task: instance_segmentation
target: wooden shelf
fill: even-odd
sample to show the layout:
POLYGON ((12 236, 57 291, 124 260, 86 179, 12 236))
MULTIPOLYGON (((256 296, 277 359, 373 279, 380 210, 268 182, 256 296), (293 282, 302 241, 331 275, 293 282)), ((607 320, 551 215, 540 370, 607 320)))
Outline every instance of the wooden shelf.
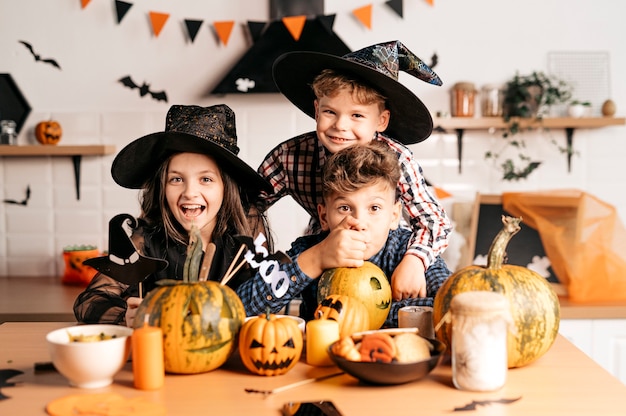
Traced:
POLYGON ((98 156, 111 154, 115 152, 115 146, 111 145, 25 145, 0 145, 0 156, 98 156))
POLYGON ((68 156, 72 157, 74 169, 76 196, 79 201, 80 198, 80 168, 82 156, 101 156, 115 153, 115 147, 112 145, 0 145, 0 156, 9 157, 44 157, 49 156, 53 157, 64 156, 68 156))
MULTIPOLYGON (((565 130, 568 147, 571 148, 573 144, 573 134, 575 129, 580 128, 599 128, 603 127, 625 125, 626 123, 626 118, 622 117, 585 117, 581 118, 559 117, 545 118, 541 120, 518 118, 510 119, 519 123, 520 128, 556 128, 565 130)), ((500 117, 448 117, 444 118, 434 118, 433 123, 435 128, 440 131, 455 130, 457 137, 457 149, 459 164, 459 174, 462 170, 462 163, 463 135, 466 130, 478 130, 503 129, 507 127, 510 122, 506 122, 500 117)), ((571 153, 568 153, 568 171, 571 171, 571 153)))

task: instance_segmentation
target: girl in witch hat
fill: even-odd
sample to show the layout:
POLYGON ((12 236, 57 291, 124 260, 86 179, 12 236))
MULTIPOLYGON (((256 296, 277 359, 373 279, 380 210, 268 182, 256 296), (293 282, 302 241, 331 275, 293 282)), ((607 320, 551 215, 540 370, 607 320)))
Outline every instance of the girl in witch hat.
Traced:
POLYGON ((289 195, 311 215, 308 233, 317 233, 320 229, 317 207, 322 201, 322 169, 329 157, 340 150, 353 145, 363 145, 375 140, 384 142, 396 153, 402 174, 397 190, 413 233, 406 253, 391 277, 393 297, 397 300, 426 296, 426 273, 444 273, 447 269, 440 256, 448 245, 452 225, 442 206, 428 188, 420 166, 407 146, 427 139, 432 132, 433 122, 429 111, 419 98, 398 80, 399 73, 404 72, 429 84, 442 85, 441 79, 424 62, 399 41, 391 41, 369 46, 341 57, 317 52, 301 51, 285 53, 276 60, 273 67, 273 76, 279 90, 297 107, 316 121, 316 130, 288 139, 271 150, 258 168, 259 173, 271 183, 273 192, 261 194, 257 209, 263 212, 284 196, 289 195))
MULTIPOLYGON (((208 280, 221 281, 232 263, 237 260, 242 244, 237 235, 255 236, 246 215, 251 204, 249 199, 263 191, 271 191, 269 184, 237 156, 238 152, 234 113, 226 104, 207 107, 175 105, 168 111, 165 130, 142 137, 130 143, 120 151, 113 162, 111 171, 114 180, 121 186, 132 189, 141 189, 141 213, 132 230, 132 243, 112 244, 117 248, 107 256, 89 261, 99 272, 73 305, 77 322, 125 324, 132 327, 135 313, 143 295, 155 287, 156 281, 163 279, 182 279, 190 231, 193 224, 199 229, 202 247, 206 249, 208 280), (138 281, 142 281, 143 293, 139 293, 138 281), (124 274, 127 269, 133 277, 124 274)), ((236 290, 255 273, 246 265, 228 281, 227 285, 236 290)), ((128 221, 128 217, 121 216, 120 220, 128 221)), ((120 235, 114 231, 113 239, 120 235)), ((244 306, 248 301, 242 296, 244 306)))

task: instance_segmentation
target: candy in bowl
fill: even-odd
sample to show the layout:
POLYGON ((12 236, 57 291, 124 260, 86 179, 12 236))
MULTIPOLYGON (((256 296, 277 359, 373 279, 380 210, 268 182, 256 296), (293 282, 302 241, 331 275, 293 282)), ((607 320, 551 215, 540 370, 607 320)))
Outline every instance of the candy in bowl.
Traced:
POLYGON ((94 324, 90 325, 80 325, 63 328, 52 331, 47 334, 46 338, 52 362, 57 370, 68 379, 71 385, 81 388, 98 388, 110 385, 115 374, 119 372, 126 363, 130 354, 132 329, 124 326, 101 324, 94 324))

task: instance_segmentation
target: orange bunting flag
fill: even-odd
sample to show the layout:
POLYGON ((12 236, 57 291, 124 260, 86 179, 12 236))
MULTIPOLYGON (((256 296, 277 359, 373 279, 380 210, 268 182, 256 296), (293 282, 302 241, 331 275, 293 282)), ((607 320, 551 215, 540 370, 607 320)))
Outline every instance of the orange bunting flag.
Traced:
POLYGON ((302 15, 296 16, 283 17, 282 20, 283 23, 290 33, 294 39, 294 40, 298 41, 300 37, 306 22, 306 15, 302 15))
POLYGON ((228 42, 230 36, 234 25, 234 21, 220 21, 218 22, 214 22, 213 25, 218 36, 223 44, 226 46, 228 42))
POLYGON ((170 15, 166 13, 153 12, 149 12, 150 19, 155 37, 158 37, 161 31, 164 26, 170 15))
POLYGON ((434 6, 434 0, 426 0, 426 1, 429 5, 434 6))
POLYGON ((82 9, 86 8, 86 7, 90 2, 92 0, 81 0, 81 7, 82 9))
POLYGON ((439 199, 443 199, 448 198, 452 196, 452 194, 451 194, 442 188, 438 187, 435 186, 434 189, 436 196, 439 199))
POLYGON ((358 20, 369 29, 371 29, 372 6, 370 3, 369 5, 355 9, 354 8, 353 13, 358 20))

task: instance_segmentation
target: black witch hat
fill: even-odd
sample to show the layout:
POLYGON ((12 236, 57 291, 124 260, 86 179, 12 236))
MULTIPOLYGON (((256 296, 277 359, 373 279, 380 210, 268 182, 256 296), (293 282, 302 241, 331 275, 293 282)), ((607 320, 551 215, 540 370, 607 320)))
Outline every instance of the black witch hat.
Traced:
POLYGON ((88 265, 100 272, 122 283, 129 285, 140 283, 148 276, 161 270, 167 267, 168 261, 144 256, 139 253, 123 227, 124 223, 127 221, 132 229, 137 228, 137 222, 135 218, 128 214, 119 214, 111 219, 109 223, 109 251, 107 256, 92 258, 84 261, 83 264, 88 265))

